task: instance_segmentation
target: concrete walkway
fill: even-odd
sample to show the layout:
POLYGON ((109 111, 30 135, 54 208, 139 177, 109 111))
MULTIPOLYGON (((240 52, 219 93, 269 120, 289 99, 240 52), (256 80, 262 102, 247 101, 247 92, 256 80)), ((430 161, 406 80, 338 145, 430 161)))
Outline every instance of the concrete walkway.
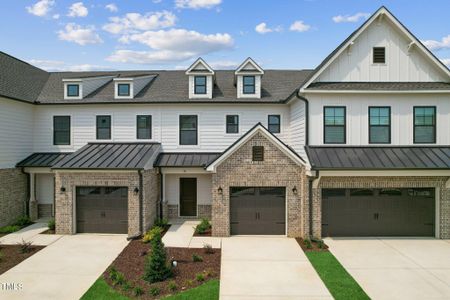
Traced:
POLYGON ((169 229, 162 239, 163 242, 166 247, 194 248, 203 248, 204 244, 208 244, 215 248, 221 248, 221 238, 213 237, 194 237, 195 227, 201 222, 197 220, 170 220, 171 227, 169 229))
POLYGON ((232 237, 222 239, 222 252, 220 294, 220 300, 238 299, 333 299, 329 292, 308 260, 301 248, 294 239, 282 237, 232 237))
POLYGON ((371 298, 375 300, 382 299, 398 300, 403 299, 450 299, 450 243, 444 240, 420 238, 326 238, 325 241, 334 255, 354 278, 371 298))
POLYGON ((22 288, 6 291, 0 289, 0 299, 56 299, 75 300, 81 297, 119 254, 128 243, 125 235, 107 235, 80 234, 69 236, 64 236, 0 276, 0 284, 20 284, 22 288))
POLYGON ((34 245, 46 246, 51 244, 56 241, 62 237, 62 235, 50 234, 41 234, 48 229, 48 220, 40 219, 33 224, 22 229, 18 231, 4 236, 0 238, 0 244, 7 245, 15 245, 24 241, 26 242, 30 242, 34 245))

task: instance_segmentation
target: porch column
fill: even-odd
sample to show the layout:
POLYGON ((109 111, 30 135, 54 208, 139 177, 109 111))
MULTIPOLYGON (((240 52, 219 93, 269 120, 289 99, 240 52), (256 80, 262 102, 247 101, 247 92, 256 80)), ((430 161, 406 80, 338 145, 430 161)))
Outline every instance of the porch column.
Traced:
POLYGON ((30 184, 29 191, 30 189, 29 208, 29 215, 31 220, 33 221, 37 219, 38 217, 38 208, 37 201, 35 195, 35 184, 36 174, 34 173, 29 173, 30 177, 30 184))

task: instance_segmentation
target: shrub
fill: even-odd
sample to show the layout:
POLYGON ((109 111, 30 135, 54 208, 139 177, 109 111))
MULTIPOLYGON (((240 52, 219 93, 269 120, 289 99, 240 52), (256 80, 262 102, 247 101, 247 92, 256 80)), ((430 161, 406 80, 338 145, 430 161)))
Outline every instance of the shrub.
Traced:
POLYGON ((212 276, 213 274, 213 272, 209 269, 208 269, 204 271, 205 276, 208 277, 212 276))
POLYGON ((129 284, 131 283, 125 282, 122 286, 122 290, 125 291, 130 291, 133 287, 129 284))
POLYGON ((160 289, 156 287, 152 287, 149 292, 151 292, 149 293, 153 296, 158 296, 160 293, 160 289))
POLYGON ((56 220, 52 219, 50 221, 49 219, 48 226, 49 230, 53 230, 54 232, 55 228, 55 221, 56 220))
POLYGON ((193 262, 202 262, 203 260, 203 259, 200 255, 194 254, 193 253, 192 258, 193 262))
POLYGON ((172 281, 168 283, 168 286, 169 290, 173 292, 177 290, 178 288, 177 284, 173 281, 172 281))
POLYGON ((109 278, 113 281, 114 281, 118 278, 117 277, 118 272, 115 267, 111 267, 109 270, 109 278))
POLYGON ((199 273, 197 274, 196 275, 196 279, 198 282, 202 282, 206 279, 205 278, 204 274, 200 273, 199 273))
POLYGON ((304 245, 305 245, 307 249, 312 249, 312 244, 310 240, 309 239, 305 239, 304 241, 304 245))
POLYGON ((22 242, 18 243, 18 244, 20 247, 20 252, 23 253, 28 253, 33 249, 32 244, 31 240, 30 242, 29 240, 28 242, 22 239, 22 242))
POLYGON ((168 219, 164 218, 160 219, 156 219, 154 223, 154 226, 161 227, 163 228, 168 226, 169 224, 169 223, 168 219))
POLYGON ((326 248, 324 247, 325 245, 323 240, 322 240, 318 240, 317 243, 318 248, 321 249, 326 248))
POLYGON ((140 287, 135 287, 133 290, 133 295, 137 297, 142 295, 144 294, 144 290, 140 287))
POLYGON ((10 225, 8 226, 0 227, 0 233, 3 234, 7 234, 15 232, 21 229, 20 226, 14 225, 10 225))
POLYGON ((154 227, 145 233, 142 239, 143 242, 146 243, 151 242, 155 236, 157 234, 161 235, 163 231, 163 228, 159 227, 160 226, 156 226, 154 227))
POLYGON ((195 231, 198 234, 202 234, 206 232, 211 229, 211 225, 208 219, 204 218, 202 218, 201 223, 196 226, 195 231))
POLYGON ((126 283, 125 277, 123 273, 119 272, 117 272, 115 280, 113 280, 113 285, 122 285, 126 283))
POLYGON ((12 225, 16 225, 22 227, 27 226, 31 224, 33 224, 33 223, 29 217, 27 216, 23 216, 19 218, 18 218, 14 224, 12 225))
POLYGON ((192 286, 193 285, 193 281, 191 280, 186 280, 185 285, 188 286, 192 286))
POLYGON ((211 244, 204 244, 203 247, 205 253, 208 254, 212 254, 214 253, 214 249, 213 249, 211 244))
POLYGON ((161 239, 161 233, 156 233, 151 241, 152 249, 150 253, 147 257, 145 265, 144 278, 147 282, 153 283, 163 281, 172 276, 172 269, 168 266, 166 254, 163 243, 161 239))

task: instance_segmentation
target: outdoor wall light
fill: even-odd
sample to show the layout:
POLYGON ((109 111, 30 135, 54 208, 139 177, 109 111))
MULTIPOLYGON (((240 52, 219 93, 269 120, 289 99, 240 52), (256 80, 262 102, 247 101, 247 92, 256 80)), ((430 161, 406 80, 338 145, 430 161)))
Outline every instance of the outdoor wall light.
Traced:
POLYGON ((135 187, 134 192, 136 194, 140 193, 139 192, 139 188, 137 187, 135 187))
POLYGON ((222 187, 219 187, 218 190, 218 194, 221 195, 223 194, 223 190, 222 187))
POLYGON ((296 195, 297 195, 298 191, 295 185, 292 190, 293 194, 296 195))
POLYGON ((63 185, 60 189, 60 190, 62 193, 66 192, 66 189, 63 185))

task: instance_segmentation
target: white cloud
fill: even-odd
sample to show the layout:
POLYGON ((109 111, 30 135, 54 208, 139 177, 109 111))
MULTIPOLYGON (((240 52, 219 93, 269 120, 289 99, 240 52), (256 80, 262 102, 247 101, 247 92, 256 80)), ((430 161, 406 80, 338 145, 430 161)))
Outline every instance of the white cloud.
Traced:
POLYGON ((304 21, 298 20, 300 21, 295 21, 295 22, 291 24, 290 29, 291 31, 304 32, 309 31, 311 28, 311 26, 304 23, 304 21))
POLYGON ((60 14, 55 14, 51 17, 54 19, 59 19, 60 18, 60 14))
POLYGON ((70 6, 68 16, 71 17, 86 17, 88 14, 88 9, 84 6, 83 2, 78 2, 74 3, 70 6))
POLYGON ((446 59, 441 59, 441 60, 446 66, 450 68, 450 58, 446 59))
POLYGON ((259 24, 255 27, 255 30, 257 33, 264 34, 272 32, 278 32, 282 31, 281 25, 274 28, 269 28, 265 22, 263 22, 259 24))
POLYGON ((104 30, 114 34, 126 33, 126 32, 138 30, 152 30, 174 26, 176 21, 176 16, 168 11, 162 11, 160 12, 147 13, 144 15, 137 13, 128 13, 123 17, 113 17, 109 18, 110 22, 102 27, 104 30))
POLYGON ((118 8, 116 4, 112 3, 108 4, 104 7, 111 12, 117 12, 118 10, 118 8))
POLYGON ((52 60, 46 60, 32 59, 27 62, 33 65, 42 69, 49 71, 70 71, 74 72, 79 71, 102 71, 111 70, 112 68, 104 66, 99 65, 87 64, 69 64, 62 61, 52 60))
POLYGON ((109 61, 145 64, 153 64, 178 62, 193 58, 210 53, 232 48, 234 43, 232 37, 226 33, 221 33, 205 35, 195 31, 190 31, 183 29, 172 29, 170 30, 148 31, 141 33, 124 36, 119 40, 124 43, 136 42, 146 45, 153 50, 149 51, 116 50, 108 59, 109 61))
POLYGON ((358 22, 362 19, 366 19, 370 17, 370 15, 371 14, 367 13, 360 12, 353 15, 341 15, 335 16, 331 19, 336 23, 353 23, 358 22))
POLYGON ((51 11, 52 7, 55 3, 55 1, 51 0, 42 0, 37 2, 31 6, 27 6, 26 9, 30 14, 41 17, 45 16, 51 11))
POLYGON ((441 41, 432 40, 428 40, 422 41, 424 45, 430 49, 431 50, 435 50, 450 49, 450 35, 447 36, 442 38, 441 41))
POLYGON ((178 8, 200 9, 204 8, 209 9, 218 5, 220 5, 222 0, 175 0, 175 6, 178 8))
POLYGON ((65 26, 65 30, 58 31, 58 36, 60 40, 63 40, 76 43, 80 45, 95 44, 101 43, 103 42, 99 35, 95 32, 95 27, 91 26, 82 27, 82 26, 72 23, 70 23, 65 26))

